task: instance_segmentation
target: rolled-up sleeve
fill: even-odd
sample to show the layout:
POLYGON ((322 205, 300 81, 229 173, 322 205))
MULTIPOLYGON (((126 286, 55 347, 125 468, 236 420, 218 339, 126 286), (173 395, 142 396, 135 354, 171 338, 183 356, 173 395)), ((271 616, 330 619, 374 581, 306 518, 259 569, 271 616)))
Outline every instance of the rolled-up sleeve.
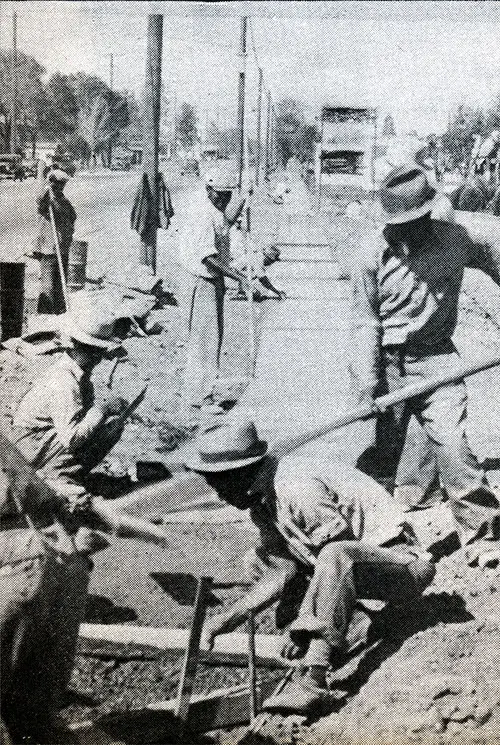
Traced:
POLYGON ((359 261, 355 262, 352 271, 352 317, 353 339, 351 358, 351 367, 359 394, 367 393, 373 395, 379 380, 380 351, 382 327, 379 312, 379 305, 376 261, 370 261, 368 251, 362 249, 359 261))

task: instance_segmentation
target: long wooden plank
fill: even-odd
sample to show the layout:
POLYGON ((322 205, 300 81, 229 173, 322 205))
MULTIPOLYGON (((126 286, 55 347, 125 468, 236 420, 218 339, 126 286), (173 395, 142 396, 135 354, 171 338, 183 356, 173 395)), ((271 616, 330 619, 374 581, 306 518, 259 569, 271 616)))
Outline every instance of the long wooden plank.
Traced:
MULTIPOLYGON (((189 631, 185 629, 144 627, 118 624, 91 624, 85 623, 80 626, 80 638, 97 642, 118 643, 123 649, 123 645, 140 645, 150 648, 181 653, 186 651, 189 637, 189 631)), ((201 647, 200 662, 211 658, 220 659, 222 665, 224 659, 229 662, 237 660, 246 666, 248 662, 248 634, 234 632, 229 634, 221 634, 216 638, 213 651, 201 647)), ((271 661, 278 667, 288 667, 287 663, 280 657, 280 653, 283 641, 280 635, 272 635, 256 634, 255 640, 256 646, 256 663, 261 665, 271 661)))

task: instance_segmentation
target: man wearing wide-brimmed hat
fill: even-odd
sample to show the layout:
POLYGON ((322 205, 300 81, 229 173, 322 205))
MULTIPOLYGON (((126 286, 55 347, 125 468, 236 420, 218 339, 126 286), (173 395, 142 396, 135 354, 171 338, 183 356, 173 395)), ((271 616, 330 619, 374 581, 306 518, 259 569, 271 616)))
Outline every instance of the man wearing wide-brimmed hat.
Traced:
POLYGON ((124 426, 118 415, 127 403, 116 397, 100 404, 95 403, 91 375, 96 365, 105 358, 120 353, 120 339, 114 337, 115 320, 111 308, 97 300, 95 294, 82 292, 73 296, 71 313, 61 317, 61 331, 67 351, 32 387, 22 400, 14 417, 12 439, 27 461, 53 489, 58 504, 44 502, 37 507, 34 520, 8 496, 2 501, 2 560, 0 618, 2 636, 2 714, 14 739, 53 744, 66 739, 59 731, 56 715, 73 668, 79 626, 83 619, 91 566, 88 554, 97 548, 98 535, 79 527, 91 505, 91 499, 82 482, 86 474, 100 461, 119 439, 124 426))
POLYGON ((413 601, 433 579, 434 568, 415 545, 409 545, 405 539, 403 511, 376 482, 357 470, 329 462, 287 457, 278 467, 273 487, 264 493, 257 491, 255 481, 268 456, 267 443, 259 438, 254 423, 246 419, 213 426, 200 435, 185 457, 187 467, 201 474, 222 499, 241 510, 248 510, 260 533, 260 545, 246 554, 244 561, 249 578, 256 583, 245 596, 227 609, 210 618, 204 629, 204 642, 210 647, 218 634, 231 631, 244 622, 250 610, 262 610, 278 600, 277 625, 283 627, 291 622, 281 653, 288 658, 303 658, 300 674, 281 694, 264 701, 263 709, 308 714, 326 709, 331 702, 326 680, 328 666, 340 667, 349 648, 356 598, 374 598, 401 603, 413 601), (291 534, 314 559, 305 568, 277 528, 276 523, 291 534))
POLYGON ((92 293, 80 292, 73 296, 71 312, 61 316, 61 334, 67 350, 55 364, 31 388, 21 402, 14 417, 15 443, 31 465, 48 479, 62 481, 78 481, 101 461, 121 436, 123 424, 118 415, 128 405, 122 398, 114 398, 96 405, 91 377, 94 368, 104 359, 120 353, 122 341, 114 336, 116 319, 111 308, 94 298, 92 293))
MULTIPOLYGON (((459 296, 465 267, 479 268, 500 285, 500 255, 494 246, 474 243, 462 226, 430 218, 437 197, 436 190, 429 185, 424 171, 414 164, 394 168, 381 183, 380 194, 385 227, 365 240, 353 272, 353 323, 355 332, 353 365, 361 400, 373 404, 373 397, 381 390, 391 390, 458 368, 460 358, 451 340, 457 321, 459 296)), ((462 544, 466 545, 480 538, 484 539, 487 548, 500 538, 500 504, 487 482, 484 474, 470 448, 466 434, 467 397, 465 383, 444 386, 426 396, 411 400, 394 411, 398 427, 388 448, 393 450, 392 456, 399 457, 410 417, 413 413, 426 431, 436 457, 442 485, 448 496, 462 544)))
POLYGON ((230 266, 230 229, 241 213, 250 189, 237 190, 237 177, 229 167, 218 166, 206 172, 204 193, 195 193, 184 216, 185 223, 180 240, 179 262, 184 272, 181 278, 183 299, 189 335, 183 395, 184 408, 188 417, 202 407, 208 414, 224 413, 213 399, 214 384, 218 375, 221 349, 224 331, 224 314, 225 276, 248 284, 244 275, 230 266))
POLYGON ((43 161, 39 161, 38 174, 39 192, 37 198, 37 209, 39 220, 35 250, 33 255, 40 260, 41 272, 41 289, 38 306, 38 313, 61 313, 66 311, 61 279, 56 258, 56 248, 51 216, 52 211, 64 272, 67 273, 70 246, 73 238, 76 212, 73 206, 64 193, 64 189, 70 177, 64 170, 56 167, 48 168, 43 161))

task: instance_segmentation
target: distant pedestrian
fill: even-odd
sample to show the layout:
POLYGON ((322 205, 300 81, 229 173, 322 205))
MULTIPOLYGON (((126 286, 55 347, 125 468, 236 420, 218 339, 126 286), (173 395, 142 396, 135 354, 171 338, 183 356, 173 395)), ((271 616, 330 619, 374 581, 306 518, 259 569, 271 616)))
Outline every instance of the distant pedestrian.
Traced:
MULTIPOLYGON (((460 358, 451 340, 457 323, 459 294, 465 266, 481 269, 500 285, 500 255, 493 246, 474 243, 462 226, 432 219, 430 215, 437 192, 429 185, 424 171, 415 165, 396 167, 381 183, 380 197, 384 213, 385 229, 368 237, 353 273, 355 345, 354 363, 361 399, 373 405, 374 397, 381 388, 391 391, 459 366, 460 358)), ((395 408, 397 430, 388 446, 401 454, 410 417, 415 416, 427 434, 436 458, 442 485, 447 494, 462 545, 483 540, 468 555, 474 558, 481 551, 497 550, 500 537, 500 504, 470 448, 466 435, 467 395, 464 383, 441 387, 436 391, 395 408)))
POLYGON ((202 408, 206 414, 217 414, 225 411, 214 401, 214 390, 219 371, 220 356, 224 331, 224 316, 225 276, 249 285, 243 274, 230 266, 230 228, 235 223, 243 208, 250 189, 237 190, 237 178, 227 168, 217 167, 206 173, 204 193, 196 193, 190 201, 180 241, 180 265, 185 270, 182 292, 189 335, 183 395, 184 412, 188 418, 202 408))
POLYGON ((37 210, 39 218, 38 232, 34 256, 40 260, 41 268, 41 290, 38 305, 38 313, 62 313, 66 310, 60 272, 57 260, 55 239, 51 219, 52 210, 65 276, 67 272, 70 246, 73 238, 76 212, 72 204, 64 194, 64 188, 70 177, 67 173, 59 168, 50 168, 44 176, 47 169, 43 161, 39 161, 38 172, 38 182, 39 190, 37 198, 37 210))

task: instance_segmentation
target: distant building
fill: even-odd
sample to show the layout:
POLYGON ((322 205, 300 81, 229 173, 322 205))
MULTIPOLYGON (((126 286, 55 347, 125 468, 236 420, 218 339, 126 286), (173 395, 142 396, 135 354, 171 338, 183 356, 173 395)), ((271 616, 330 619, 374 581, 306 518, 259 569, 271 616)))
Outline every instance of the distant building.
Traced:
POLYGON ((350 186, 368 190, 373 189, 374 177, 374 162, 376 155, 377 127, 377 112, 373 107, 339 104, 323 106, 321 114, 321 142, 317 145, 315 169, 316 183, 325 186, 350 186))

